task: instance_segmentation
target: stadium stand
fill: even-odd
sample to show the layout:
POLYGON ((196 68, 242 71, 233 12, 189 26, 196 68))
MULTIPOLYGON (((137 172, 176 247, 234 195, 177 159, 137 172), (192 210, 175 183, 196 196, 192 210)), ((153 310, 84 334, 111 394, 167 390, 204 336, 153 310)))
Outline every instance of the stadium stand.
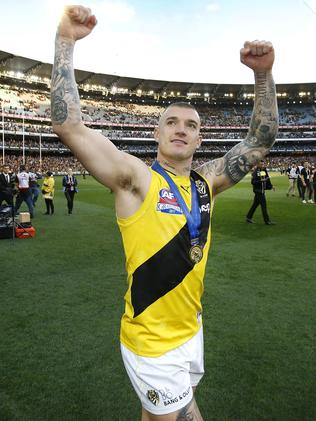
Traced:
MULTIPOLYGON (((187 100, 195 105, 200 114, 202 122, 201 132, 204 142, 196 154, 196 158, 199 162, 223 155, 235 144, 245 137, 250 123, 253 97, 251 85, 188 84, 176 82, 141 80, 107 75, 99 75, 82 71, 76 71, 82 107, 82 117, 86 125, 99 130, 119 148, 147 160, 149 164, 156 154, 156 144, 153 137, 153 130, 163 109, 171 102, 187 100)), ((69 165, 79 172, 83 171, 81 164, 73 157, 69 149, 61 143, 57 136, 52 132, 50 117, 50 79, 51 65, 16 56, 0 51, 0 103, 2 142, 0 142, 1 160, 16 167, 24 161, 31 165, 40 165, 43 171, 49 169, 57 173, 63 173, 69 165)), ((280 128, 277 140, 268 158, 270 168, 279 169, 294 160, 300 161, 307 158, 315 161, 316 153, 316 84, 295 84, 291 85, 277 85, 279 101, 280 128)))

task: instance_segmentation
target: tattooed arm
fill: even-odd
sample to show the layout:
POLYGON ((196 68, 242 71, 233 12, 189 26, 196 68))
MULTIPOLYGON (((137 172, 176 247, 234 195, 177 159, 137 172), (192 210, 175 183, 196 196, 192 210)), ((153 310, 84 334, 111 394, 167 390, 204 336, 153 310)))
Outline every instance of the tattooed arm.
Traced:
POLYGON ((117 149, 112 142, 97 131, 87 128, 83 123, 81 117, 80 100, 76 84, 73 63, 73 49, 76 41, 90 34, 97 22, 95 17, 90 10, 81 6, 67 6, 60 22, 56 36, 55 55, 51 87, 51 109, 53 130, 78 158, 85 168, 103 184, 111 188, 115 193, 119 193, 118 207, 124 210, 128 208, 131 213, 136 210, 145 194, 149 184, 150 172, 146 165, 140 160, 117 149), (129 197, 125 192, 131 193, 129 197))
POLYGON ((274 60, 274 51, 271 43, 255 41, 253 42, 246 42, 241 50, 241 61, 255 72, 255 101, 249 130, 245 140, 233 147, 224 157, 208 162, 196 170, 208 179, 213 187, 213 193, 216 194, 232 186, 241 180, 257 162, 261 159, 268 153, 274 142, 277 134, 278 126, 278 116, 275 86, 272 75, 272 67, 274 60))

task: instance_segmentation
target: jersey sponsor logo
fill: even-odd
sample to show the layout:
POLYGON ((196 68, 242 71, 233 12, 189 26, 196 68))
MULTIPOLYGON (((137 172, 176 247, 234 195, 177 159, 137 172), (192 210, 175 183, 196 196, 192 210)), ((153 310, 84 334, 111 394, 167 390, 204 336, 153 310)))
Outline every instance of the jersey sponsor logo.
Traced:
POLYGON ((157 205, 157 210, 163 213, 176 214, 181 214, 183 213, 174 195, 169 189, 163 188, 159 191, 159 199, 157 205))
POLYGON ((164 402, 164 406, 166 406, 174 404, 178 402, 178 398, 177 397, 172 399, 166 400, 164 402))
POLYGON ((188 387, 186 390, 179 395, 179 399, 181 400, 189 395, 191 387, 188 387))
POLYGON ((173 395, 170 389, 166 388, 162 389, 159 389, 159 392, 163 400, 164 401, 168 400, 173 399, 173 395))
POLYGON ((209 203, 204 205, 203 204, 200 208, 200 211, 201 213, 204 212, 210 213, 210 205, 209 203))
POLYGON ((178 396, 167 399, 164 399, 164 406, 172 405, 177 403, 183 399, 185 399, 190 393, 191 387, 188 387, 188 388, 179 394, 178 396))
POLYGON ((153 390, 148 390, 147 393, 147 397, 152 404, 156 406, 159 404, 159 395, 157 391, 153 390))
POLYGON ((159 389, 159 392, 162 398, 165 407, 166 406, 171 405, 176 403, 178 402, 178 398, 173 396, 172 392, 167 388, 163 389, 159 389))

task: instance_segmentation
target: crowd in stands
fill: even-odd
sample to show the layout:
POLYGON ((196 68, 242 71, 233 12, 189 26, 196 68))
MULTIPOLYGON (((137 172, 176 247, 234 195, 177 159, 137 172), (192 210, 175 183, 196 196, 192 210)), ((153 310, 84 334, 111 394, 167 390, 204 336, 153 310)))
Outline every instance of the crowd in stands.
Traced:
MULTIPOLYGON (((157 143, 152 139, 151 141, 135 143, 131 140, 127 141, 117 141, 113 140, 118 149, 133 153, 155 153, 157 150, 157 143)), ((303 143, 299 141, 297 142, 291 142, 277 143, 272 147, 272 152, 281 153, 285 152, 290 153, 302 152, 309 153, 316 153, 316 143, 303 143)), ((233 147, 238 141, 236 138, 236 142, 230 143, 223 141, 211 142, 213 141, 206 141, 202 144, 197 153, 199 154, 204 153, 210 154, 215 153, 216 155, 225 153, 233 147)), ((41 141, 41 149, 42 153, 70 153, 69 148, 57 141, 41 141)), ((4 145, 5 152, 13 152, 24 149, 23 148, 21 139, 10 138, 5 140, 4 145)), ((26 139, 24 146, 25 153, 32 152, 39 154, 40 148, 39 139, 26 139)), ((2 149, 2 143, 0 143, 0 152, 2 149)))
MULTIPOLYGON (((156 125, 159 117, 164 107, 159 105, 153 105, 139 104, 109 100, 94 100, 82 95, 81 102, 83 119, 88 123, 95 123, 124 125, 129 124, 136 125, 151 126, 156 125)), ((34 91, 23 88, 16 88, 0 85, 0 95, 4 108, 5 113, 19 117, 23 116, 26 118, 50 119, 50 97, 48 92, 34 91)), ((252 109, 252 104, 246 105, 238 105, 221 108, 215 105, 205 103, 198 107, 202 122, 202 126, 249 126, 252 109)), ((291 106, 279 105, 279 111, 280 125, 316 125, 316 113, 314 105, 291 104, 291 106)))
MULTIPOLYGON (((55 175, 64 174, 66 173, 68 168, 72 168, 75 173, 80 174, 87 173, 87 172, 76 158, 72 156, 65 157, 47 156, 43 157, 41 163, 37 155, 36 157, 30 156, 26 156, 26 163, 28 167, 33 167, 41 170, 42 174, 48 171, 52 171, 55 175)), ((298 164, 307 161, 316 166, 316 157, 312 157, 305 155, 300 155, 295 157, 291 156, 274 156, 268 155, 265 160, 267 168, 273 171, 279 171, 282 173, 293 163, 298 164)), ((21 164, 23 164, 22 157, 21 155, 9 154, 5 156, 5 164, 10 165, 13 170, 17 171, 21 164)), ((193 168, 196 168, 209 160, 209 158, 194 156, 193 168)), ((155 155, 151 157, 142 157, 141 159, 148 165, 152 165, 155 159, 155 155)), ((0 166, 3 164, 2 155, 0 158, 0 166)))
MULTIPOLYGON (((48 92, 37 91, 19 87, 11 87, 0 85, 0 114, 4 110, 4 117, 0 124, 0 130, 4 133, 3 140, 0 144, 0 151, 4 143, 6 158, 15 169, 21 163, 22 135, 24 134, 24 149, 28 165, 38 164, 40 137, 41 133, 42 163, 42 172, 49 170, 55 173, 63 173, 70 166, 77 172, 83 172, 81 164, 71 156, 69 149, 63 145, 52 131, 50 117, 50 97, 48 92)), ((104 99, 96 100, 89 98, 87 94, 81 94, 82 116, 86 124, 101 131, 103 135, 110 138, 119 149, 141 156, 148 155, 154 156, 157 148, 153 136, 153 128, 157 123, 160 115, 164 108, 160 105, 150 105, 104 99)), ((238 141, 245 138, 250 121, 252 108, 252 104, 221 107, 210 104, 204 104, 198 108, 201 117, 202 127, 201 134, 204 142, 196 155, 199 163, 225 154, 238 141), (199 156, 208 153, 208 158, 199 156)), ((273 154, 287 154, 296 153, 296 161, 303 159, 305 154, 310 155, 316 154, 316 119, 316 108, 312 105, 308 106, 296 104, 289 106, 280 105, 279 110, 281 128, 276 138, 281 140, 275 144, 272 150, 273 154), (301 130, 295 126, 302 126, 301 130)), ((268 163, 271 168, 282 168, 292 162, 293 157, 276 158, 271 156, 268 163)), ((153 158, 143 158, 150 164, 153 158)))
MULTIPOLYGON (((43 151, 69 151, 69 148, 64 145, 60 142, 58 142, 56 137, 55 141, 51 141, 43 140, 41 142, 41 147, 43 151)), ((22 149, 22 140, 14 138, 6 138, 4 143, 5 149, 12 150, 22 149)), ((29 138, 25 138, 25 150, 34 150, 39 151, 40 144, 39 139, 29 138)), ((0 148, 2 150, 2 145, 1 143, 0 148)))
MULTIPOLYGON (((11 119, 6 119, 3 125, 0 121, 0 130, 3 127, 8 134, 22 134, 23 132, 26 134, 40 134, 45 135, 50 134, 54 137, 56 137, 53 133, 51 126, 46 124, 26 123, 23 125, 22 121, 15 121, 11 119)), ((131 129, 127 128, 115 129, 100 128, 104 136, 108 137, 113 140, 125 139, 153 139, 153 128, 147 129, 131 129)), ((245 136, 245 130, 236 130, 232 131, 227 128, 223 130, 202 130, 203 139, 243 139, 245 136)), ((307 130, 296 129, 291 131, 279 131, 277 138, 279 139, 316 138, 316 130, 305 131, 307 130)))
POLYGON ((53 132, 51 126, 47 125, 42 125, 34 123, 30 124, 31 123, 26 123, 24 124, 20 121, 17 122, 11 119, 8 120, 8 119, 4 121, 3 125, 1 121, 1 130, 4 126, 4 130, 9 132, 18 133, 23 133, 42 134, 53 134, 53 132))
MULTIPOLYGON (((54 156, 45 156, 40 163, 39 156, 26 156, 26 165, 31 168, 32 167, 40 169, 42 173, 46 173, 47 171, 51 171, 55 174, 62 174, 66 173, 68 168, 73 168, 73 171, 79 173, 83 173, 84 169, 79 161, 75 157, 71 156, 66 157, 54 156)), ((5 157, 5 164, 10 165, 11 168, 16 172, 23 163, 22 155, 8 154, 5 157)), ((3 163, 3 160, 1 156, 0 161, 0 167, 3 163)))
MULTIPOLYGON (((11 121, 4 121, 4 125, 0 121, 0 129, 1 131, 3 126, 7 135, 17 134, 34 135, 42 134, 42 137, 47 137, 58 138, 53 133, 51 126, 45 125, 27 123, 23 125, 24 123, 11 121)), ((145 130, 141 129, 100 129, 103 135, 113 140, 134 140, 145 139, 154 140, 153 129, 149 129, 145 130)), ((245 130, 233 130, 226 129, 221 131, 217 130, 202 130, 202 135, 203 139, 216 140, 222 139, 223 140, 235 140, 244 139, 246 132, 245 130)), ((309 131, 303 130, 295 130, 291 131, 279 131, 277 139, 287 140, 288 139, 316 139, 316 131, 314 130, 309 131)))
POLYGON ((128 124, 155 125, 157 122, 162 109, 163 108, 155 105, 143 105, 127 103, 103 101, 95 101, 82 99, 82 112, 84 121, 98 122, 104 124, 128 124))

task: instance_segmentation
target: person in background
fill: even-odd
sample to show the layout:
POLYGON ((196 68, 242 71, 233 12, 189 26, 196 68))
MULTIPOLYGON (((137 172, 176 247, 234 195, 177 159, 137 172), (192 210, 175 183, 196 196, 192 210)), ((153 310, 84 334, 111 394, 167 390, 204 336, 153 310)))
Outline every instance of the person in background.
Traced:
POLYGON ((298 175, 296 171, 296 164, 294 163, 292 163, 291 167, 288 168, 286 172, 288 177, 289 183, 289 187, 286 195, 288 196, 291 194, 294 198, 295 194, 295 188, 296 182, 298 175))
POLYGON ((302 179, 300 175, 301 175, 301 172, 304 167, 304 162, 300 162, 302 163, 298 165, 296 169, 297 179, 297 187, 300 200, 301 199, 303 198, 303 188, 302 179))
POLYGON ((312 180, 314 196, 314 202, 316 205, 316 170, 315 166, 312 166, 311 173, 312 171, 312 180))
POLYGON ((308 178, 308 183, 307 187, 308 193, 308 203, 314 204, 313 195, 314 190, 313 179, 313 173, 314 169, 312 165, 313 164, 310 164, 308 170, 309 171, 308 178))
POLYGON ((308 203, 307 202, 305 198, 306 189, 309 193, 310 189, 310 186, 309 188, 310 182, 310 175, 311 171, 310 170, 308 161, 306 161, 303 163, 303 167, 300 171, 300 175, 299 176, 301 180, 302 188, 302 194, 301 199, 302 197, 302 203, 304 204, 308 203))
POLYGON ((77 180, 73 173, 72 169, 70 168, 69 168, 66 175, 63 178, 63 182, 62 180, 63 185, 63 189, 67 202, 68 214, 72 214, 73 209, 74 197, 77 192, 78 192, 77 185, 77 180))
POLYGON ((46 211, 45 215, 54 214, 54 205, 53 201, 54 197, 54 190, 55 182, 52 171, 47 171, 47 172, 43 180, 42 189, 43 198, 44 198, 46 206, 46 211))
POLYGON ((30 176, 28 171, 26 171, 26 167, 25 165, 21 165, 20 167, 20 171, 18 173, 16 177, 16 181, 18 189, 18 194, 16 199, 15 210, 15 214, 17 213, 23 201, 27 204, 31 219, 32 218, 34 217, 34 210, 31 193, 30 186, 30 176))
POLYGON ((42 174, 38 171, 37 171, 35 167, 32 167, 29 173, 30 177, 30 188, 33 206, 34 208, 36 205, 36 204, 40 191, 40 186, 38 182, 39 179, 42 179, 42 174))
POLYGON ((16 176, 12 173, 9 165, 3 165, 2 171, 0 174, 0 205, 1 207, 3 201, 5 201, 9 206, 13 206, 13 199, 15 191, 15 184, 16 176))
POLYGON ((252 219, 254 213, 259 205, 261 206, 262 213, 264 221, 266 225, 273 225, 276 223, 271 221, 268 214, 266 200, 265 191, 268 190, 274 189, 271 182, 268 172, 264 164, 264 160, 261 160, 252 173, 252 177, 251 182, 253 186, 253 191, 255 195, 253 203, 247 214, 246 219, 247 223, 255 223, 252 219))

